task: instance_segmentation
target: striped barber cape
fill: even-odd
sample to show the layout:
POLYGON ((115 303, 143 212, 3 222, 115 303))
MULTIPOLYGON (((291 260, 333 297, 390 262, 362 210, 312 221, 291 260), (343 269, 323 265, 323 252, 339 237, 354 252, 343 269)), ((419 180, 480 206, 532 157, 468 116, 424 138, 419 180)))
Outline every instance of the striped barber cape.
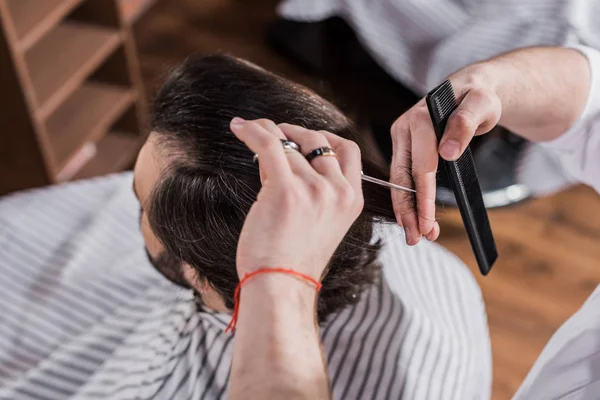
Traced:
MULTIPOLYGON (((117 175, 17 194, 0 199, 0 399, 225 399, 227 395, 234 336, 223 331, 231 316, 197 309, 191 292, 174 286, 153 269, 146 258, 138 225, 139 207, 131 191, 131 173, 117 175)), ((402 231, 396 226, 377 227, 385 244, 380 257, 384 267, 383 278, 363 295, 359 303, 331 317, 321 328, 335 399, 485 399, 491 396, 491 359, 488 329, 480 290, 469 271, 457 258, 435 244, 425 242, 411 249, 405 245, 402 231)))

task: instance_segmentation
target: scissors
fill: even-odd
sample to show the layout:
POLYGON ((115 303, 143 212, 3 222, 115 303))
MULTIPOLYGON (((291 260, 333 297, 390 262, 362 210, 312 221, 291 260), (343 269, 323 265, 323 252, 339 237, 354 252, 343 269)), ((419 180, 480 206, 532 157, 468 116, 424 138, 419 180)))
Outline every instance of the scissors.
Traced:
POLYGON ((361 170, 361 179, 364 181, 370 182, 375 184, 397 190, 409 192, 414 193, 416 193, 416 190, 412 189, 402 186, 391 183, 383 180, 366 175, 361 170))
MULTIPOLYGON (((361 178, 362 180, 392 189, 403 191, 407 192, 416 193, 416 190, 412 189, 399 185, 394 184, 365 174, 361 170, 361 178)), ((284 149, 291 150, 300 151, 299 146, 295 143, 291 141, 287 140, 281 139, 282 145, 284 149)), ((258 155, 254 153, 253 162, 258 162, 258 155)))

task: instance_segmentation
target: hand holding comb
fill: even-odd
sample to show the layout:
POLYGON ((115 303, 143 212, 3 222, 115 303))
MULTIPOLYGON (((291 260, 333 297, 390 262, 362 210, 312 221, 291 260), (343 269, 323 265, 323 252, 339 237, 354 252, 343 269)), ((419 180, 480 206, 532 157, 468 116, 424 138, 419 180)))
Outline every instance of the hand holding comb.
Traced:
MULTIPOLYGON (((497 250, 485 206, 470 147, 467 147, 463 154, 455 161, 442 160, 448 175, 456 198, 460 213, 480 270, 483 275, 487 275, 491 269, 498 256, 497 250)), ((458 107, 451 82, 447 80, 427 94, 426 101, 429 112, 438 141, 441 140, 450 116, 458 107)))

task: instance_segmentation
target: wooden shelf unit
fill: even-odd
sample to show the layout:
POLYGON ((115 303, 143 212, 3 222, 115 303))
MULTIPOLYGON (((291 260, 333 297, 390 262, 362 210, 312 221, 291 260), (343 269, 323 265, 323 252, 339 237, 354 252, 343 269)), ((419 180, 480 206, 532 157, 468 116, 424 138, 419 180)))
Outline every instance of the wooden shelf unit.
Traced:
POLYGON ((0 88, 0 170, 0 195, 22 189, 120 171, 132 162, 145 137, 145 99, 134 42, 129 24, 121 14, 121 0, 0 0, 0 88))
POLYGON ((118 86, 110 86, 102 84, 89 83, 81 86, 76 91, 46 122, 46 128, 53 152, 54 152, 57 169, 61 171, 82 145, 90 141, 95 142, 102 138, 112 124, 132 103, 134 96, 132 92, 126 88, 118 86))
POLYGON ((115 30, 81 24, 67 23, 62 23, 52 30, 29 51, 24 55, 27 65, 39 111, 42 117, 48 115, 72 93, 90 73, 96 69, 121 43, 119 32, 115 30))
POLYGON ((77 172, 74 177, 76 179, 90 178, 96 175, 95 171, 99 170, 118 171, 126 168, 131 161, 130 154, 139 150, 143 143, 139 136, 133 134, 120 132, 110 132, 96 144, 96 155, 77 172))
POLYGON ((13 25, 17 41, 17 49, 24 51, 29 48, 42 37, 44 36, 47 31, 53 27, 77 6, 81 3, 81 0, 48 0, 44 1, 34 0, 7 0, 7 4, 8 10, 12 18, 13 25))

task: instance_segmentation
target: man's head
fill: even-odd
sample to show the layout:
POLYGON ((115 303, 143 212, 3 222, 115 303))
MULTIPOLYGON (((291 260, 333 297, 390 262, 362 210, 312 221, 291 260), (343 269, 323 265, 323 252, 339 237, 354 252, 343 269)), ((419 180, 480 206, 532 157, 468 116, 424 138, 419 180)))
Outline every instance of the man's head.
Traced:
MULTIPOLYGON (((253 154, 229 130, 230 120, 236 116, 249 120, 263 118, 300 125, 313 130, 326 130, 353 140, 357 139, 350 122, 338 109, 307 89, 241 60, 228 56, 217 55, 191 58, 171 74, 157 96, 153 109, 152 132, 139 155, 135 170, 134 188, 142 206, 141 226, 151 262, 172 282, 195 289, 206 306, 222 311, 233 308, 233 294, 238 281, 235 264, 237 242, 245 218, 261 187, 258 167, 252 160, 253 154)), ((357 300, 361 291, 376 279, 379 269, 376 260, 379 244, 371 244, 373 219, 394 220, 389 193, 373 187, 365 188, 365 209, 340 245, 331 261, 318 302, 318 312, 321 320, 331 313, 357 300)), ((384 173, 367 160, 363 160, 363 169, 384 178, 384 173)))

